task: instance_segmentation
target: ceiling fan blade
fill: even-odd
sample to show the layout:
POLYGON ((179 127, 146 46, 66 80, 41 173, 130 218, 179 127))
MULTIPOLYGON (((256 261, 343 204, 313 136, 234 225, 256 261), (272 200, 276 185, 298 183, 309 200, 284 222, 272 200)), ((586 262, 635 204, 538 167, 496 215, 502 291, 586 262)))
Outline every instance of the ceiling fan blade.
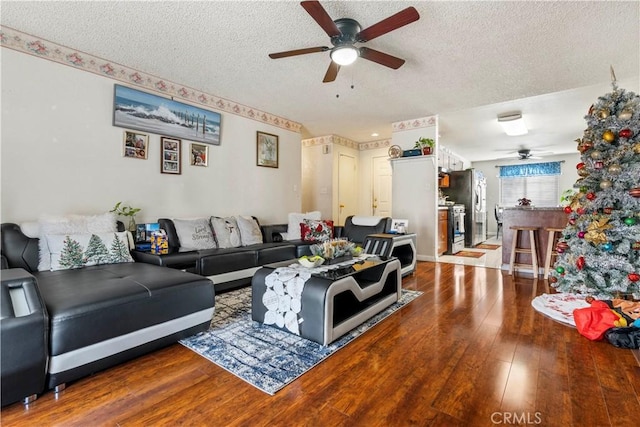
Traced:
POLYGON ((341 32, 335 23, 328 14, 321 4, 317 1, 302 1, 301 5, 330 37, 340 36, 341 32))
POLYGON ((357 42, 366 42, 413 22, 418 20, 420 17, 417 11, 414 7, 409 7, 371 26, 359 32, 356 36, 357 42))
POLYGON ((338 72, 340 69, 340 65, 332 61, 331 62, 324 77, 323 82, 323 83, 332 82, 336 79, 338 72))
POLYGON ((306 48, 269 54, 269 58, 276 59, 287 57, 306 54, 319 52, 323 52, 329 50, 329 48, 325 46, 320 47, 306 48))
POLYGON ((402 66, 405 62, 405 60, 395 57, 379 51, 364 47, 360 47, 360 57, 394 69, 397 69, 402 66))

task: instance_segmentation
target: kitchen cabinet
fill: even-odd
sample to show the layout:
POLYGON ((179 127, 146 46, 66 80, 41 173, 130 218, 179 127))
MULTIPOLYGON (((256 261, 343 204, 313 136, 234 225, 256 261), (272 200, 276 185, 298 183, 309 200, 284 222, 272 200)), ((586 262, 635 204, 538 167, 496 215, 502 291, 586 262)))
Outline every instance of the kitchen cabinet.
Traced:
POLYGON ((448 237, 448 209, 444 208, 438 210, 438 255, 442 255, 447 251, 448 237))

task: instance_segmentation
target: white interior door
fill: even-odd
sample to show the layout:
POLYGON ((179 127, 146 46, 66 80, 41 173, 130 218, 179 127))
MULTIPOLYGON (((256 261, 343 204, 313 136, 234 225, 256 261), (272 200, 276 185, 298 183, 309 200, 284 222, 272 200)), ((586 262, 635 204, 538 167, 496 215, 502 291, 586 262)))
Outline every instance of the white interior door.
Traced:
POLYGON ((339 154, 338 179, 338 225, 343 225, 347 216, 356 214, 357 204, 357 185, 356 162, 355 157, 344 154, 339 154))
POLYGON ((372 215, 386 217, 391 217, 392 195, 392 169, 388 157, 374 157, 372 169, 373 171, 373 184, 372 207, 372 215))

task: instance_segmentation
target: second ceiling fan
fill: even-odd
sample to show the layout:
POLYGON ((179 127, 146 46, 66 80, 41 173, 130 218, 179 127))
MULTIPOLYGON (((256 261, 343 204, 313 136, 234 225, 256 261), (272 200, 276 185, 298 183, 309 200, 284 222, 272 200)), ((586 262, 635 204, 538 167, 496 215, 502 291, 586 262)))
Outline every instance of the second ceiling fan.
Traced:
POLYGON ((269 54, 269 58, 276 59, 312 53, 330 51, 331 62, 323 80, 324 84, 335 80, 341 65, 348 65, 360 57, 397 70, 404 64, 404 60, 376 50, 365 47, 356 47, 355 43, 364 43, 408 24, 418 20, 419 15, 415 8, 409 7, 363 30, 356 20, 349 18, 344 18, 333 20, 318 1, 301 1, 302 6, 329 36, 333 48, 323 46, 293 50, 269 54))

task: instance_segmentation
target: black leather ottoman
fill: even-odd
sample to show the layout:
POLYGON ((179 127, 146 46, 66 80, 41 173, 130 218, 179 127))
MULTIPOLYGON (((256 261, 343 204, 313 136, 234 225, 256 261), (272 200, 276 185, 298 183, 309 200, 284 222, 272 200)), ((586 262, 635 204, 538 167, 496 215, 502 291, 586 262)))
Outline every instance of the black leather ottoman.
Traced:
POLYGON ((26 404, 36 399, 38 394, 44 391, 48 350, 48 316, 34 277, 23 268, 2 270, 0 317, 1 355, 1 398, 3 406, 22 400, 26 404))

